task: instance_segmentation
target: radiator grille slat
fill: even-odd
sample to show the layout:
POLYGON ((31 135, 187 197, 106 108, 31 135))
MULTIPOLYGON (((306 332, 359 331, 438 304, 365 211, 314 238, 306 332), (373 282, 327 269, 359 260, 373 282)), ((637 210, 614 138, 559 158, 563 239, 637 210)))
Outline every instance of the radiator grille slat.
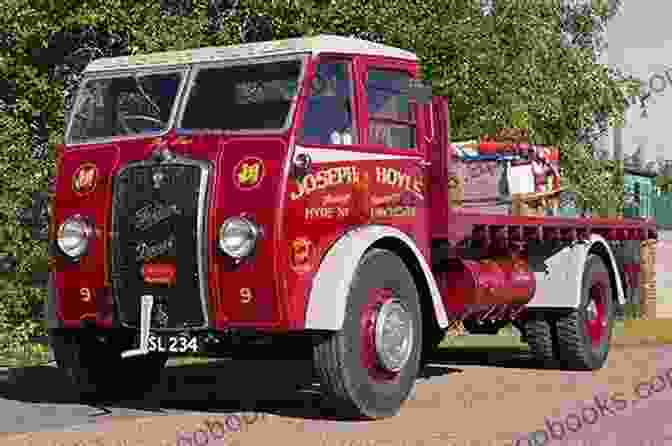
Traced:
POLYGON ((144 294, 153 294, 156 302, 152 328, 174 329, 203 326, 206 322, 199 278, 199 218, 204 219, 203 212, 199 212, 199 203, 205 202, 200 195, 205 193, 201 186, 205 170, 197 165, 181 165, 177 164, 159 165, 146 164, 125 168, 115 182, 112 218, 113 239, 111 245, 112 265, 111 272, 113 291, 121 324, 132 327, 139 327, 140 297, 144 294), (173 286, 145 283, 141 271, 144 263, 168 263, 176 266, 176 282, 173 286))

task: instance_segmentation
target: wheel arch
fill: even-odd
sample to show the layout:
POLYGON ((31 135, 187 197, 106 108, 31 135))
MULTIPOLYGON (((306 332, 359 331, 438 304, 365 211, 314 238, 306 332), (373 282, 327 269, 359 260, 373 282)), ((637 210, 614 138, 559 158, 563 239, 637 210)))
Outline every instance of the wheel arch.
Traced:
POLYGON ((306 311, 305 328, 320 330, 340 330, 344 320, 349 287, 361 258, 369 250, 374 248, 387 249, 397 254, 407 267, 413 277, 419 293, 423 315, 423 322, 431 320, 441 328, 445 328, 448 324, 447 318, 440 293, 430 268, 424 257, 411 238, 404 233, 392 227, 377 225, 368 225, 351 230, 336 241, 325 255, 314 278, 306 311))
POLYGON ((625 302, 623 286, 618 273, 618 267, 613 253, 606 240, 598 234, 591 234, 590 238, 584 242, 575 243, 556 252, 546 251, 541 257, 548 270, 534 272, 537 288, 534 296, 526 306, 532 310, 567 309, 580 307, 584 268, 589 254, 595 253, 602 258, 609 272, 617 302, 621 304, 625 302))
MULTIPOLYGON (((435 303, 432 298, 432 293, 429 284, 429 282, 434 280, 433 276, 427 277, 418 258, 411 248, 404 242, 389 235, 378 240, 368 249, 379 248, 388 250, 398 255, 406 266, 413 277, 419 295, 422 314, 422 318, 423 330, 427 331, 430 327, 437 328, 445 328, 448 324, 441 325, 434 307, 435 303)), ((440 299, 441 308, 443 308, 443 303, 440 299)))
MULTIPOLYGON (((623 285, 619 271, 619 268, 614 255, 606 240, 601 236, 597 235, 593 235, 587 255, 595 254, 601 257, 608 271, 611 283, 615 285, 612 289, 612 298, 614 302, 621 305, 625 304, 625 299, 623 285)), ((583 274, 582 272, 581 283, 583 279, 583 274)))

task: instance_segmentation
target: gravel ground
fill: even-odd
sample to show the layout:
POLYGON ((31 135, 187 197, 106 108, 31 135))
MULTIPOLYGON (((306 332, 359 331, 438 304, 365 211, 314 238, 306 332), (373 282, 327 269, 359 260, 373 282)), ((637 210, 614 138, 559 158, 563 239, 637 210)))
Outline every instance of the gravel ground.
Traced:
MULTIPOLYGON (((412 397, 395 418, 372 422, 349 422, 333 420, 320 407, 320 394, 304 385, 301 391, 280 391, 290 388, 299 376, 305 376, 305 364, 262 361, 228 362, 169 368, 161 385, 146 401, 116 403, 95 408, 75 405, 67 400, 55 369, 48 367, 25 370, 0 387, 0 406, 11 420, 25 406, 36 408, 14 431, 43 431, 0 436, 1 445, 122 446, 177 446, 178 435, 189 435, 218 420, 231 426, 226 433, 214 432, 225 439, 218 440, 203 431, 190 441, 179 441, 180 446, 190 444, 203 446, 291 444, 295 446, 408 445, 448 446, 533 445, 664 445, 672 442, 672 425, 666 422, 672 409, 672 371, 665 377, 665 372, 672 369, 672 346, 641 345, 637 346, 615 346, 604 369, 594 372, 570 372, 536 369, 528 356, 518 351, 446 351, 424 370, 412 397), (545 420, 564 423, 564 438, 560 439, 560 426, 555 424, 555 438, 538 431, 528 443, 529 433, 545 429, 545 420), (657 392, 645 399, 636 395, 634 388, 642 382, 652 382, 657 392), (239 432, 234 415, 242 412, 263 414, 258 419, 248 418, 239 432), (582 414, 594 423, 577 427, 575 414, 582 414), (610 397, 623 400, 619 409, 616 399, 601 409, 595 404, 610 397), (60 418, 62 427, 48 427, 48 421, 57 424, 60 418)), ((638 390, 645 393, 651 390, 645 385, 638 390)))

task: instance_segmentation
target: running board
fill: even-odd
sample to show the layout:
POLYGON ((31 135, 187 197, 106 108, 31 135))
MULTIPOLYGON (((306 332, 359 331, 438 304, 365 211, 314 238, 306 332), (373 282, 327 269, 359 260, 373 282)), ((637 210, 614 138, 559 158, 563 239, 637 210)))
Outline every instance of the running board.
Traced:
POLYGON ((151 313, 154 297, 150 295, 143 295, 141 299, 140 320, 141 324, 140 329, 140 344, 139 348, 124 351, 120 354, 122 358, 127 358, 148 354, 148 342, 151 319, 151 313))

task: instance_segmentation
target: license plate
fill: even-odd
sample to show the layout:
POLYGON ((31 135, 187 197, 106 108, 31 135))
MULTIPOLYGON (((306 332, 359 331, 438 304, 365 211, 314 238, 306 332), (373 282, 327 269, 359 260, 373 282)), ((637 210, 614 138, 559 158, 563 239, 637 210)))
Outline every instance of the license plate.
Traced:
POLYGON ((148 340, 148 350, 152 352, 182 353, 193 352, 198 352, 199 350, 198 338, 195 336, 171 335, 164 335, 150 334, 148 340))

